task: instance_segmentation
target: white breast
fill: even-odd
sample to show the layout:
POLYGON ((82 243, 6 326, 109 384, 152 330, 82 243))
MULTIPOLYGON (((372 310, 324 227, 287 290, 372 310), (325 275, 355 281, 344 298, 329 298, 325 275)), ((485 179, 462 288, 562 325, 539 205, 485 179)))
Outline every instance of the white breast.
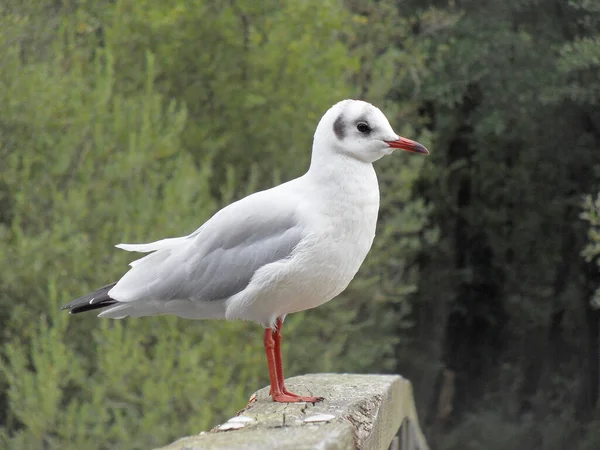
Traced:
POLYGON ((315 245, 311 251, 315 253, 314 258, 316 263, 329 268, 324 275, 329 276, 330 288, 329 292, 331 296, 327 301, 344 290, 358 271, 370 249, 374 238, 379 206, 379 192, 377 178, 372 165, 361 164, 356 170, 345 174, 343 182, 339 183, 332 183, 329 195, 322 194, 322 200, 321 204, 324 210, 319 216, 323 222, 319 224, 320 229, 315 232, 323 241, 322 245, 315 245))

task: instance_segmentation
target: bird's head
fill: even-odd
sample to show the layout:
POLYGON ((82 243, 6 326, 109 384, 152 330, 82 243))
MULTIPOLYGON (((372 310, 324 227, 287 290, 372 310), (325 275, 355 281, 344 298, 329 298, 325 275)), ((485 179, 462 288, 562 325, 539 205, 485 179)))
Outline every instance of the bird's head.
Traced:
POLYGON ((391 154, 397 148, 412 152, 429 154, 428 150, 422 145, 414 141, 401 137, 395 133, 385 115, 376 107, 367 102, 356 100, 343 100, 330 108, 324 115, 319 123, 314 136, 314 148, 325 148, 348 155, 360 160, 371 163, 386 155, 391 154))

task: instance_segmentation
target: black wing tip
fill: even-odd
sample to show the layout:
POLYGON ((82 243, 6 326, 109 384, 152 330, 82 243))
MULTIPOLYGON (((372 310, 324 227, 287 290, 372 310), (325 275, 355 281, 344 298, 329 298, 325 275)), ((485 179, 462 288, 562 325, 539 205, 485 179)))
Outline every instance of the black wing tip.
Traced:
POLYGON ((118 303, 115 299, 110 299, 105 301, 93 304, 86 304, 73 306, 69 311, 69 314, 76 314, 104 308, 118 303))
POLYGON ((70 302, 61 307, 61 311, 65 310, 69 310, 69 314, 75 314, 92 310, 103 308, 119 302, 108 296, 108 291, 117 283, 115 282, 102 287, 91 293, 70 302), (95 300, 94 304, 89 302, 95 300))
POLYGON ((67 310, 71 310, 73 308, 74 304, 77 300, 70 302, 64 305, 59 309, 62 311, 67 310))

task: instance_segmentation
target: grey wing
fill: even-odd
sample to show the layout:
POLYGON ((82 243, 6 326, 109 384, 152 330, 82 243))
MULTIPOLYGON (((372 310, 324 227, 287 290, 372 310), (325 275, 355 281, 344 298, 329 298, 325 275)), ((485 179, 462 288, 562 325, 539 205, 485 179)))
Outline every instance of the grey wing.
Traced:
POLYGON ((302 238, 301 228, 289 217, 283 218, 279 217, 276 221, 255 220, 251 222, 236 221, 236 226, 219 232, 205 243, 207 250, 203 257, 195 263, 190 265, 187 279, 191 281, 181 290, 189 297, 208 301, 228 298, 244 290, 257 270, 267 264, 287 258, 302 238))
MULTIPOLYGON (((303 236, 303 229, 294 216, 293 209, 262 202, 259 198, 252 202, 233 204, 218 213, 196 232, 185 238, 175 239, 170 243, 157 245, 158 250, 132 264, 132 268, 108 294, 119 302, 129 302, 143 300, 166 301, 180 299, 209 302, 228 298, 245 289, 258 269, 267 264, 289 257, 303 236)), ((144 246, 147 252, 152 244, 144 246)))

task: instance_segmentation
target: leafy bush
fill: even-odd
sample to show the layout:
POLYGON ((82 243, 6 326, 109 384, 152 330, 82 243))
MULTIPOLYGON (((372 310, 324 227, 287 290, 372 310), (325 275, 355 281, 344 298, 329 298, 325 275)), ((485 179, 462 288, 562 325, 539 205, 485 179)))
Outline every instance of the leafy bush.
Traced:
MULTIPOLYGON (((307 166, 312 133, 321 114, 335 101, 353 94, 349 76, 358 66, 340 30, 352 23, 350 13, 337 2, 298 1, 263 3, 240 1, 230 5, 207 2, 122 1, 63 4, 48 0, 38 0, 0 8, 0 231, 0 447, 11 449, 149 448, 210 427, 242 407, 251 393, 268 382, 259 326, 251 323, 199 322, 163 317, 117 321, 97 320, 93 314, 71 317, 58 309, 62 303, 118 278, 135 256, 111 248, 117 242, 141 242, 190 233, 223 204, 245 194, 299 174, 307 166)), ((343 297, 315 311, 294 315, 286 321, 284 348, 288 376, 309 371, 393 371, 398 326, 408 326, 406 295, 414 290, 404 260, 413 252, 428 210, 422 202, 410 202, 410 191, 421 163, 414 159, 404 165, 398 160, 380 168, 384 189, 391 193, 379 229, 384 239, 398 239, 395 246, 378 241, 361 277, 343 297)))

